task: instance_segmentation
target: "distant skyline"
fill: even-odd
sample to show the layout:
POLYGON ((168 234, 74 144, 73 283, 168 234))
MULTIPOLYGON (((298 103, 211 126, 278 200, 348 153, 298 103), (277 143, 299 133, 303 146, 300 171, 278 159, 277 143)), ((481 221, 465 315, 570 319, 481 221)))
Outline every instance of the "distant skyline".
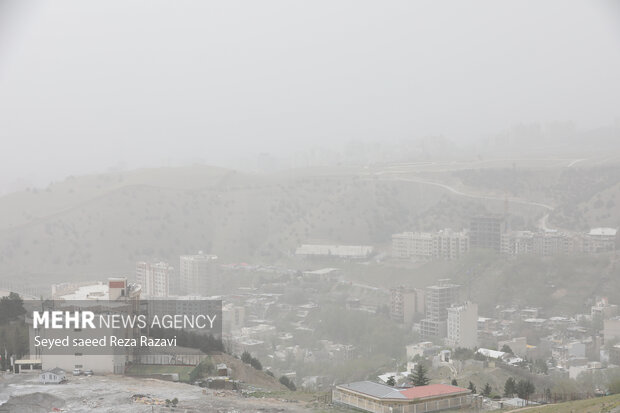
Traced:
POLYGON ((620 6, 615 1, 445 1, 312 1, 210 2, 118 1, 96 2, 39 0, 26 2, 5 0, 0 6, 0 193, 19 181, 38 185, 74 174, 100 172, 114 166, 137 167, 188 164, 196 161, 219 165, 230 164, 265 153, 284 156, 313 147, 339 149, 352 140, 393 142, 441 134, 459 144, 502 131, 517 123, 572 121, 581 129, 609 125, 620 118, 620 6))

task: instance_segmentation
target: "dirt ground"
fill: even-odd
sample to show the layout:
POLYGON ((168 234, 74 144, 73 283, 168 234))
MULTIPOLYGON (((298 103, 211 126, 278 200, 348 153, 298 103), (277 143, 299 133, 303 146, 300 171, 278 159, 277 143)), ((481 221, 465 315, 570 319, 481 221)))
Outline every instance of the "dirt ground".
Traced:
POLYGON ((105 376, 69 376, 69 382, 64 384, 39 384, 37 374, 5 374, 0 377, 0 405, 0 413, 46 413, 51 411, 72 412, 93 412, 97 413, 110 412, 145 413, 176 412, 188 413, 207 412, 229 413, 252 412, 270 413, 275 412, 308 412, 314 410, 303 402, 293 402, 280 399, 268 398, 245 397, 237 392, 210 390, 186 384, 149 379, 144 379, 113 375, 105 376), (164 400, 178 398, 178 406, 174 409, 163 406, 164 400))

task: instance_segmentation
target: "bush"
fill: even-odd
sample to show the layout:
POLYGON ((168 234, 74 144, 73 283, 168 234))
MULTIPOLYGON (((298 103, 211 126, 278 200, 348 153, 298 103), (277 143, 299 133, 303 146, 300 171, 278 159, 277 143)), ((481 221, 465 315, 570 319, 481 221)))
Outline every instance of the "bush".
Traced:
POLYGON ((620 378, 615 378, 617 379, 612 380, 609 385, 609 393, 612 394, 620 394, 620 378))
POLYGON ((247 364, 250 364, 252 357, 250 353, 246 351, 244 351, 241 356, 242 363, 243 362, 247 364))
POLYGON ((251 366, 257 370, 262 370, 262 365, 258 359, 253 357, 252 357, 250 353, 246 351, 244 351, 241 357, 242 362, 246 364, 250 364, 251 366))
POLYGON ((250 361, 250 365, 257 370, 262 370, 262 365, 258 359, 256 358, 252 358, 250 361))
POLYGON ((296 391, 296 387, 294 383, 286 376, 281 376, 279 380, 279 382, 285 386, 290 390, 292 391, 296 391))

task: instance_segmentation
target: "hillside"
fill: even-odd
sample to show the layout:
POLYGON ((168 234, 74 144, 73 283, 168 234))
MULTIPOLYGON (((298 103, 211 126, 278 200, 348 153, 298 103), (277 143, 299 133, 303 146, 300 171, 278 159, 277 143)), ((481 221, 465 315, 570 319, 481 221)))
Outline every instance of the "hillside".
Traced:
MULTIPOLYGON (((515 304, 542 308, 546 317, 566 315, 588 311, 594 296, 607 296, 611 302, 620 302, 620 252, 592 256, 582 255, 547 257, 536 257, 530 256, 510 257, 481 253, 475 253, 456 261, 438 261, 416 264, 397 262, 361 265, 353 263, 340 265, 349 281, 372 286, 383 291, 383 296, 368 289, 368 295, 374 295, 378 299, 364 298, 366 302, 380 304, 382 296, 384 300, 388 297, 388 288, 403 285, 423 287, 436 283, 439 279, 450 278, 456 283, 462 285, 465 296, 478 304, 480 313, 490 315, 494 313, 496 304, 508 305, 515 304)), ((328 265, 328 261, 316 263, 328 265)), ((363 297, 362 292, 357 295, 363 297)))
MULTIPOLYGON (((0 281, 16 275, 30 286, 70 280, 98 279, 111 273, 131 273, 136 260, 163 259, 176 265, 179 255, 202 250, 221 256, 223 262, 276 262, 289 256, 299 244, 316 241, 336 243, 371 244, 388 249, 392 233, 408 230, 430 230, 447 227, 458 229, 466 227, 470 216, 490 212, 503 212, 506 206, 503 195, 516 178, 514 197, 541 202, 557 202, 558 207, 550 219, 551 223, 574 224, 578 227, 620 224, 613 205, 619 168, 567 170, 562 164, 559 170, 535 168, 514 173, 498 167, 473 170, 405 173, 418 180, 403 180, 401 175, 386 174, 403 169, 378 166, 370 169, 349 167, 309 168, 270 174, 246 174, 231 170, 203 166, 149 169, 68 178, 43 190, 29 190, 0 197, 0 281), (591 213, 577 219, 566 212, 573 202, 593 203, 607 208, 604 216, 591 213), (482 196, 462 196, 439 185, 428 184, 425 179, 457 185, 482 196)), ((511 221, 518 227, 534 228, 545 209, 535 205, 510 203, 511 221)))
POLYGON ((225 363, 231 370, 231 377, 244 383, 247 385, 269 391, 285 391, 288 389, 280 383, 277 378, 271 376, 262 371, 258 371, 251 366, 242 362, 241 360, 224 353, 218 355, 214 355, 211 357, 214 364, 225 363))
POLYGON ((202 250, 216 254, 228 261, 245 260, 274 260, 287 255, 301 243, 317 239, 340 243, 388 243, 393 232, 418 227, 431 210, 437 225, 461 227, 466 221, 463 217, 485 208, 478 205, 456 201, 443 211, 433 209, 445 196, 441 190, 417 184, 365 179, 344 173, 330 175, 313 173, 246 176, 235 172, 200 168, 181 168, 181 170, 150 170, 111 176, 71 178, 44 191, 13 194, 0 198, 0 209, 5 220, 0 230, 0 277, 16 273, 37 279, 40 274, 56 279, 93 277, 113 271, 127 271, 140 259, 167 259, 175 264, 180 254, 202 250), (109 182, 97 188, 94 182, 109 182))
POLYGON ((583 400, 561 403, 537 407, 524 408, 513 411, 521 411, 529 413, 566 413, 570 412, 589 413, 616 413, 618 408, 620 407, 620 395, 612 395, 612 396, 583 400))

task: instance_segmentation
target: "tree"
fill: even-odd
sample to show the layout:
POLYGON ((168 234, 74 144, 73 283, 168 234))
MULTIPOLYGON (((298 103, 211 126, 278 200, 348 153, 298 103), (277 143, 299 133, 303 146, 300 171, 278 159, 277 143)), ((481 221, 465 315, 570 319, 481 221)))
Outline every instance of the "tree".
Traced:
POLYGON ((396 385, 396 381, 394 376, 390 376, 387 380, 386 384, 393 387, 396 385))
POLYGON ((534 363, 533 367, 536 372, 547 375, 546 374, 548 373, 548 368, 547 364, 544 360, 540 359, 537 359, 534 363))
POLYGON ((552 394, 550 388, 546 388, 545 393, 545 400, 548 402, 550 402, 552 398, 552 394))
POLYGON ((488 382, 486 383, 483 389, 482 393, 484 396, 489 397, 491 393, 492 389, 488 382))
POLYGON ((17 293, 11 292, 9 295, 0 299, 0 324, 6 324, 7 322, 15 320, 19 316, 25 313, 26 311, 23 306, 23 301, 17 293))
POLYGON ((422 363, 418 363, 415 368, 413 373, 409 375, 409 379, 412 382, 414 386, 424 386, 429 384, 430 380, 427 375, 427 369, 422 363))
POLYGON ((616 394, 620 393, 620 378, 614 378, 609 384, 609 389, 608 389, 610 394, 616 394))
POLYGON ((452 379, 451 384, 451 385, 455 386, 458 386, 458 383, 456 379, 452 379))
POLYGON ((252 359, 252 358, 251 354, 247 351, 244 351, 242 354, 241 358, 242 362, 246 364, 250 364, 252 359))
POLYGON ((284 376, 284 375, 280 377, 279 382, 285 386, 290 390, 292 391, 296 391, 296 387, 294 383, 286 376, 284 376))
POLYGON ((257 370, 262 370, 262 365, 258 359, 256 358, 251 358, 250 363, 251 366, 257 370))
POLYGON ((519 380, 519 381, 516 386, 516 392, 519 398, 526 399, 524 400, 529 400, 529 397, 535 392, 535 388, 533 384, 530 380, 519 380))
POLYGON ((472 394, 476 394, 477 390, 475 385, 474 383, 470 381, 468 387, 468 388, 471 392, 472 394))
POLYGON ((511 377, 506 380, 504 387, 504 397, 513 397, 516 392, 516 383, 514 378, 511 377))
POLYGON ((500 350, 501 351, 505 353, 514 354, 512 349, 506 344, 504 344, 500 350))

